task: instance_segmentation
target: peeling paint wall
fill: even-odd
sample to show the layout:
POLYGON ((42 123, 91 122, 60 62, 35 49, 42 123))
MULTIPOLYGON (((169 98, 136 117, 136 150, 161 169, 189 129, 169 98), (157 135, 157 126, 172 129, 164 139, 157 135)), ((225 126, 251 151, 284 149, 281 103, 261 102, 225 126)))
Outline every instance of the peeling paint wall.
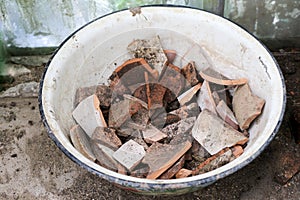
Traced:
POLYGON ((119 9, 146 4, 157 4, 161 3, 168 4, 186 5, 203 9, 222 15, 237 23, 259 38, 271 45, 275 44, 280 47, 300 46, 300 0, 225 0, 225 5, 224 9, 219 9, 224 6, 223 0, 113 0, 18 0, 0 0, 0 33, 2 32, 3 37, 7 47, 33 47, 31 48, 42 47, 57 46, 71 33, 84 24, 100 16, 119 9))

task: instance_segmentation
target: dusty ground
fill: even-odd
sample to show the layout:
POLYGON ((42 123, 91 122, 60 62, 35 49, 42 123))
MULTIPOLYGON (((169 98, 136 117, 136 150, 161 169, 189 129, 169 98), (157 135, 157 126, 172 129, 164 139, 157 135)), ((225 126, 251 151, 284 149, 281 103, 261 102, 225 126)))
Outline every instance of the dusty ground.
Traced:
MULTIPOLYGON (((235 199, 300 199, 300 175, 299 171, 300 155, 300 144, 296 144, 294 134, 299 134, 291 124, 292 112, 300 108, 300 88, 299 84, 300 74, 300 52, 294 49, 274 53, 284 73, 286 79, 288 100, 284 121, 276 137, 263 153, 250 164, 232 175, 219 181, 212 185, 196 192, 176 197, 162 197, 142 196, 122 190, 88 172, 75 164, 60 151, 48 137, 39 115, 37 98, 33 97, 0 98, 0 199, 128 199, 134 199, 138 200, 151 199, 235 199), (291 175, 298 171, 290 180, 285 179, 291 175)), ((30 69, 19 74, 15 73, 14 77, 4 77, 6 81, 0 81, 1 85, 0 90, 6 89, 20 83, 39 80, 47 57, 23 57, 21 58, 12 58, 8 65, 13 69, 30 69)))

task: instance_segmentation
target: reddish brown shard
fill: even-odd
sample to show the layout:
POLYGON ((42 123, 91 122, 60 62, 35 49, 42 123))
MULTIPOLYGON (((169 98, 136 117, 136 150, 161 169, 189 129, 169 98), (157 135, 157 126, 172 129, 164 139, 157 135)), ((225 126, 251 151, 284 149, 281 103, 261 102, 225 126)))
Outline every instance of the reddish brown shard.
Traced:
POLYGON ((165 55, 166 54, 168 61, 168 63, 173 63, 173 62, 175 59, 177 54, 175 50, 164 50, 165 55))
POLYGON ((173 178, 178 171, 184 166, 185 160, 185 156, 182 156, 175 164, 160 176, 159 179, 169 179, 173 178))
POLYGON ((183 75, 181 73, 181 69, 178 67, 172 64, 169 64, 169 65, 165 67, 160 77, 160 79, 159 83, 170 90, 171 92, 175 94, 175 96, 178 96, 185 86, 185 79, 183 75))
POLYGON ((148 179, 155 179, 157 178, 167 170, 176 162, 189 150, 191 146, 191 142, 187 141, 186 142, 175 145, 169 145, 165 144, 155 143, 149 148, 144 158, 143 163, 144 163, 148 164, 150 168, 150 172, 147 176, 148 179))
POLYGON ((208 68, 200 72, 200 76, 205 80, 209 82, 221 85, 228 85, 226 86, 233 85, 242 85, 247 83, 248 81, 249 80, 245 78, 235 79, 229 79, 226 77, 222 75, 218 72, 214 71, 212 68, 208 68))
POLYGON ((139 109, 138 112, 137 112, 133 115, 131 117, 132 122, 133 122, 140 125, 140 126, 144 127, 148 124, 149 118, 149 111, 145 108, 143 107, 139 109))
POLYGON ((183 105, 191 101, 194 96, 195 98, 195 95, 201 87, 201 85, 203 84, 199 83, 198 84, 189 89, 183 93, 179 96, 177 98, 181 106, 182 105, 183 105))
POLYGON ((90 142, 89 138, 79 125, 76 125, 72 127, 70 131, 70 137, 73 144, 76 149, 83 155, 89 159, 93 161, 97 160, 96 159, 94 154, 90 146, 90 142))
POLYGON ((142 178, 146 178, 146 177, 149 172, 149 167, 148 165, 143 163, 139 163, 131 172, 130 175, 135 177, 142 178))
POLYGON ((120 127, 131 117, 131 115, 129 111, 130 109, 130 102, 127 98, 116 103, 113 103, 110 108, 109 113, 109 127, 119 128, 120 127))
POLYGON ((109 77, 110 81, 110 86, 109 86, 112 92, 112 99, 116 98, 114 97, 122 96, 124 94, 129 94, 130 92, 130 91, 121 81, 119 77, 116 72, 112 72, 114 73, 109 77))
POLYGON ((98 85, 96 89, 96 93, 95 93, 98 98, 100 102, 100 105, 101 109, 106 109, 110 107, 111 101, 112 92, 110 88, 108 86, 104 85, 98 85))
POLYGON ((200 81, 201 78, 195 66, 195 62, 189 62, 188 64, 181 69, 181 72, 185 78, 187 83, 187 86, 190 87, 197 85, 200 81))
POLYGON ((133 92, 133 96, 140 99, 145 102, 148 103, 148 99, 147 94, 146 84, 144 84, 140 86, 133 92))
POLYGON ((151 124, 152 124, 157 127, 164 127, 171 124, 175 123, 181 120, 181 119, 178 115, 167 113, 168 114, 164 113, 160 115, 159 115, 153 119, 151 117, 151 124))
POLYGON ((162 132, 158 129, 152 125, 150 125, 152 124, 148 125, 146 129, 142 131, 143 135, 144 141, 150 144, 155 143, 153 142, 157 142, 167 137, 167 135, 162 132))
POLYGON ((263 106, 264 106, 265 102, 265 100, 255 95, 253 95, 248 84, 244 84, 246 85, 239 86, 236 90, 234 94, 232 102, 233 108, 234 113, 241 129, 242 130, 248 129, 251 123, 255 118, 261 114, 263 106))
POLYGON ((231 148, 232 154, 233 154, 235 158, 239 157, 244 151, 243 147, 239 145, 236 145, 231 148))
POLYGON ((76 108, 79 103, 86 98, 94 94, 95 94, 95 93, 97 86, 91 86, 89 87, 82 87, 77 89, 76 92, 74 102, 74 108, 76 108))
POLYGON ((164 107, 164 103, 163 100, 166 90, 166 88, 160 84, 156 83, 151 83, 147 84, 149 87, 149 93, 147 90, 148 102, 148 108, 150 109, 154 109, 164 107))
POLYGON ((125 61, 122 65, 115 69, 115 71, 120 79, 125 86, 129 86, 134 84, 141 83, 145 82, 144 77, 144 73, 147 72, 148 72, 151 77, 152 75, 152 78, 157 79, 157 71, 152 69, 146 61, 142 58, 136 58, 132 59, 125 61))
POLYGON ((92 136, 92 140, 98 143, 106 146, 114 150, 117 150, 122 144, 121 140, 119 138, 116 134, 114 129, 105 127, 97 127, 94 132, 92 136))
POLYGON ((103 167, 104 167, 113 171, 117 171, 118 169, 118 164, 114 159, 112 156, 114 152, 115 151, 110 148, 105 146, 95 141, 92 141, 91 144, 91 146, 95 155, 97 160, 96 163, 97 163, 103 167))
POLYGON ((170 112, 170 114, 173 114, 178 116, 178 117, 182 119, 190 117, 198 116, 200 112, 200 111, 199 107, 197 103, 192 103, 188 105, 185 105, 175 110, 170 112))

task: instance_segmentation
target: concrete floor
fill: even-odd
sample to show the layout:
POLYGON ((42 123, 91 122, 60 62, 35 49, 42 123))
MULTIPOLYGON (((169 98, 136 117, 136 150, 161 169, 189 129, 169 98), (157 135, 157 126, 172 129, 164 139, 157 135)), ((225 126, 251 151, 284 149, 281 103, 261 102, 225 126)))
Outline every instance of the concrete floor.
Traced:
MULTIPOLYGON (((15 97, 0 98, 0 199, 99 199, 134 199, 138 200, 151 199, 183 199, 279 199, 289 199, 293 200, 300 199, 300 175, 299 171, 300 155, 300 144, 296 144, 289 122, 292 111, 300 108, 300 93, 299 82, 300 68, 299 64, 300 52, 292 50, 287 52, 283 51, 274 53, 284 73, 287 85, 288 103, 285 118, 280 130, 272 142, 260 156, 247 166, 230 176, 223 179, 208 187, 193 193, 175 197, 162 197, 142 196, 120 189, 79 167, 61 152, 49 138, 40 118, 35 90, 24 90, 19 93, 14 93, 15 97), (282 182, 282 175, 294 176, 290 179, 282 182)), ((6 89, 20 83, 39 80, 45 63, 48 57, 13 57, 8 63, 7 67, 21 73, 14 73, 12 80, 1 84, 2 89, 6 89)))

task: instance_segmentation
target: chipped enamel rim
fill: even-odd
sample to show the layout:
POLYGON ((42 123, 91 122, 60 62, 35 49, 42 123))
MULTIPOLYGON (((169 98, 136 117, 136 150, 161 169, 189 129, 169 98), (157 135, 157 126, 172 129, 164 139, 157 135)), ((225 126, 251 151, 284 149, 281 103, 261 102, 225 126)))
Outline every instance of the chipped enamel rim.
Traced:
MULTIPOLYGON (((50 68, 55 68, 54 64, 60 56, 61 51, 65 48, 67 43, 72 37, 88 28, 92 24, 114 15, 125 16, 131 15, 128 10, 123 10, 111 13, 98 18, 90 22, 79 29, 69 36, 57 49, 47 64, 43 75, 40 82, 40 87, 38 100, 39 102, 39 108, 42 120, 48 132, 49 136, 55 143, 69 158, 82 167, 95 174, 121 187, 137 192, 145 194, 176 194, 188 192, 211 184, 218 180, 231 174, 237 171, 245 166, 255 159, 266 147, 272 140, 276 134, 281 124, 284 114, 286 102, 286 90, 283 75, 276 61, 267 48, 262 44, 252 35, 237 25, 224 18, 199 9, 182 6, 158 5, 142 6, 142 12, 147 14, 152 12, 161 11, 172 14, 182 12, 186 14, 189 13, 194 16, 201 17, 224 23, 232 28, 236 32, 241 33, 241 37, 244 37, 254 43, 260 50, 265 52, 263 58, 266 57, 272 61, 272 69, 277 77, 279 77, 277 81, 281 88, 278 98, 279 105, 278 110, 278 114, 273 122, 272 127, 264 143, 249 155, 245 157, 238 158, 226 165, 215 170, 199 175, 181 179, 163 180, 152 180, 137 178, 116 173, 102 167, 90 161, 77 152, 72 146, 68 138, 64 136, 63 130, 57 125, 56 115, 53 111, 54 107, 50 105, 53 89, 49 89, 50 77, 56 76, 49 74, 50 68)), ((264 64, 260 55, 259 60, 264 64)), ((267 76, 268 72, 266 67, 267 76)))

